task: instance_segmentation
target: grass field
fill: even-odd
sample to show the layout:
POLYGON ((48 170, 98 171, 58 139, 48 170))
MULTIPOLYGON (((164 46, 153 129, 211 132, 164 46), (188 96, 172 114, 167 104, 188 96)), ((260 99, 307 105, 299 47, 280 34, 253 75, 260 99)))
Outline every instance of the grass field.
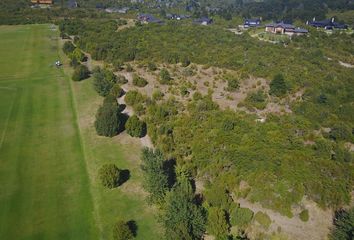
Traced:
POLYGON ((160 239, 159 228, 154 217, 154 210, 147 206, 144 199, 145 194, 141 188, 141 172, 139 166, 140 143, 133 139, 124 134, 113 139, 97 137, 92 126, 95 112, 102 99, 93 91, 91 80, 78 83, 71 82, 67 75, 71 70, 65 65, 65 72, 52 66, 55 60, 64 56, 58 50, 57 31, 51 30, 49 25, 29 25, 27 26, 0 26, 0 235, 0 239, 12 240, 23 239, 112 239, 112 226, 117 219, 134 220, 137 225, 137 239, 160 239), (131 177, 120 189, 109 190, 102 188, 97 179, 97 170, 103 164, 112 162, 124 169, 129 169, 131 177))
MULTIPOLYGON (((147 205, 145 198, 145 194, 141 187, 142 177, 142 173, 140 167, 140 160, 141 144, 139 139, 132 138, 124 132, 115 138, 98 137, 94 128, 94 122, 96 111, 103 100, 93 89, 92 78, 79 82, 72 82, 75 104, 78 115, 79 125, 82 137, 88 172, 91 180, 91 187, 95 205, 97 209, 98 216, 97 217, 100 230, 101 239, 111 239, 113 223, 120 219, 127 221, 131 220, 136 221, 137 227, 137 240, 152 240, 161 239, 161 230, 156 221, 155 216, 155 210, 147 205), (103 188, 98 180, 97 173, 99 168, 105 163, 113 163, 122 169, 128 169, 130 172, 130 179, 119 188, 111 190, 103 188)), ((72 69, 68 66, 68 62, 63 53, 61 55, 64 62, 64 68, 67 75, 71 75, 72 69)))
POLYGON ((1 136, 0 149, 0 239, 97 239, 98 233, 93 215, 93 205, 85 162, 76 121, 76 116, 73 109, 69 83, 63 72, 50 65, 58 58, 57 47, 57 42, 54 38, 58 33, 50 30, 48 25, 32 26, 0 27, 0 132, 1 136))

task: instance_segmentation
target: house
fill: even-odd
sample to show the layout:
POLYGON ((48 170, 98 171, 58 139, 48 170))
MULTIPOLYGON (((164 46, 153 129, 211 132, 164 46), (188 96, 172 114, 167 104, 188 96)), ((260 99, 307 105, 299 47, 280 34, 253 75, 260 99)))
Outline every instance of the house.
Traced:
POLYGON ((284 34, 289 36, 298 35, 306 35, 308 32, 308 30, 296 27, 291 24, 283 23, 285 22, 279 22, 281 23, 277 23, 267 24, 265 27, 265 31, 270 33, 277 34, 284 34))
POLYGON ((253 27, 257 27, 261 25, 261 19, 259 18, 255 19, 245 19, 243 27, 246 28, 253 27))
POLYGON ((166 18, 173 20, 181 20, 186 19, 191 17, 189 15, 185 15, 171 14, 166 14, 166 18))
POLYGON ((202 25, 208 25, 212 24, 213 20, 209 18, 205 17, 204 17, 194 20, 194 23, 202 25))
POLYGON ((31 3, 36 4, 41 4, 52 5, 53 4, 53 0, 31 0, 31 3))
POLYGON ((160 23, 160 24, 164 22, 160 20, 149 14, 139 14, 138 16, 138 20, 142 23, 146 24, 149 23, 160 23))
POLYGON ((126 14, 128 12, 129 8, 128 7, 124 7, 122 8, 107 8, 104 10, 108 13, 117 13, 126 14))
POLYGON ((322 28, 326 30, 341 29, 343 30, 348 29, 348 25, 344 24, 341 24, 337 22, 336 23, 334 18, 333 18, 320 21, 316 21, 316 20, 314 17, 312 21, 307 21, 307 25, 309 25, 318 28, 322 28))
POLYGON ((78 6, 78 5, 77 1, 73 0, 69 0, 67 4, 68 8, 77 8, 78 6))

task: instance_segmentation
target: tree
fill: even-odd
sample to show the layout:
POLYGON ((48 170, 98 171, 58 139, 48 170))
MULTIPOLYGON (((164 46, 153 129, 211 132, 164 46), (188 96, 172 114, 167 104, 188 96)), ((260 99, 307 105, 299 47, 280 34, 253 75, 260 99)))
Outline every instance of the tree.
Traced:
POLYGON ((229 227, 226 219, 226 215, 224 210, 217 207, 212 207, 208 209, 208 219, 207 230, 210 234, 215 236, 217 240, 226 240, 228 239, 229 231, 229 227))
POLYGON ((172 78, 171 77, 169 71, 167 69, 163 68, 162 70, 161 68, 160 75, 160 83, 163 84, 168 84, 172 78))
POLYGON ((165 195, 168 190, 168 177, 164 170, 164 164, 165 160, 163 154, 158 150, 154 151, 153 149, 144 148, 142 152, 142 169, 144 173, 144 183, 143 185, 146 191, 150 193, 148 199, 150 203, 157 204, 162 204, 164 200, 165 195))
POLYGON ((125 125, 125 128, 128 134, 133 137, 140 137, 138 138, 145 136, 146 132, 146 125, 144 122, 140 121, 138 117, 135 115, 128 119, 125 125))
POLYGON ((112 164, 104 164, 99 170, 99 177, 103 186, 109 188, 113 188, 117 187, 121 184, 122 178, 122 172, 116 165, 112 164))
POLYGON ((140 87, 145 87, 148 83, 145 79, 141 77, 136 74, 133 74, 133 85, 140 87))
POLYGON ((354 208, 352 208, 347 211, 345 210, 340 210, 336 212, 334 220, 334 227, 331 232, 330 235, 330 239, 333 240, 350 240, 354 239, 354 208))
POLYGON ((93 74, 94 78, 93 83, 94 88, 99 95, 102 96, 107 96, 114 85, 117 81, 117 79, 113 72, 107 69, 102 69, 98 67, 94 69, 93 74))
POLYGON ((270 84, 270 89, 269 93, 270 95, 274 95, 278 97, 280 97, 284 96, 287 92, 287 87, 284 78, 282 74, 277 74, 273 79, 270 84))
POLYGON ((162 222, 165 229, 165 236, 167 240, 184 239, 201 239, 205 231, 206 216, 205 211, 201 206, 197 205, 192 187, 189 181, 183 181, 176 184, 171 191, 166 196, 166 201, 164 210, 164 214, 162 217, 162 222))
POLYGON ((104 104, 99 107, 99 108, 96 115, 96 119, 94 124, 96 129, 97 134, 101 136, 112 137, 118 134, 121 129, 123 128, 124 124, 124 118, 123 114, 120 113, 118 104, 104 104))
POLYGON ((87 67, 88 66, 81 65, 81 64, 76 67, 72 76, 72 80, 75 81, 80 81, 85 79, 88 78, 90 73, 87 67))
POLYGON ((114 225, 113 232, 113 239, 116 240, 129 240, 134 238, 134 236, 132 231, 130 228, 128 223, 121 220, 120 220, 114 225))

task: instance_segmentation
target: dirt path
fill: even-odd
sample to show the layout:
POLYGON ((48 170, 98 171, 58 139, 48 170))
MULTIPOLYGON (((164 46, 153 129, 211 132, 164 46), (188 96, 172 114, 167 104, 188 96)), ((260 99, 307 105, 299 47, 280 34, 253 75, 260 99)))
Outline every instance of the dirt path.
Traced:
POLYGON ((303 203, 304 207, 309 210, 309 214, 310 218, 307 222, 303 222, 298 216, 294 216, 293 218, 289 218, 278 213, 272 210, 264 208, 258 203, 252 203, 244 199, 238 199, 237 202, 239 202, 241 207, 250 208, 255 214, 259 211, 265 212, 272 219, 272 223, 268 231, 270 233, 277 232, 280 227, 282 233, 288 236, 290 240, 302 240, 306 239, 317 240, 326 240, 332 224, 332 215, 331 211, 327 210, 326 211, 321 209, 313 202, 304 199, 303 203))

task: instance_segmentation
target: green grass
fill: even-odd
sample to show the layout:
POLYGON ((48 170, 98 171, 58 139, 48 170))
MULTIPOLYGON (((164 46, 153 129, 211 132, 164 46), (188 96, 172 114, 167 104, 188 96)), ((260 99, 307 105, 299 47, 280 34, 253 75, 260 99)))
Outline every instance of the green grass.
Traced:
POLYGON ((98 233, 94 216, 94 209, 82 146, 79 135, 75 113, 73 108, 69 81, 62 71, 50 65, 58 58, 56 37, 58 33, 49 29, 49 25, 34 25, 30 26, 0 26, 0 136, 3 140, 0 144, 0 239, 18 240, 16 239, 98 239, 98 233))
POLYGON ((64 71, 52 66, 53 62, 64 55, 58 50, 57 32, 50 30, 49 25, 29 25, 27 26, 0 26, 0 196, 0 239, 112 239, 112 226, 118 219, 133 220, 137 222, 137 239, 159 239, 161 230, 155 220, 155 211, 145 203, 145 194, 141 189, 142 174, 140 168, 140 145, 138 140, 134 140, 125 134, 115 138, 98 137, 93 128, 94 115, 102 99, 93 91, 91 79, 78 83, 72 82, 68 76, 71 70, 67 65, 64 71), (121 168, 130 170, 131 178, 120 189, 109 190, 102 187, 97 179, 97 170, 105 163, 114 163, 121 168))
MULTIPOLYGON (((138 227, 136 240, 150 240, 161 239, 161 230, 155 219, 156 210, 148 206, 145 200, 145 195, 141 188, 142 174, 140 167, 140 158, 141 146, 138 139, 134 139, 123 133, 118 136, 113 138, 99 137, 96 133, 93 124, 96 111, 104 99, 93 90, 92 78, 81 82, 72 82, 73 91, 78 114, 80 128, 87 161, 88 170, 91 181, 92 191, 95 205, 99 214, 98 219, 100 230, 101 239, 111 239, 113 225, 119 218, 127 221, 134 220, 138 227), (107 163, 114 163, 120 168, 129 170, 131 176, 129 180, 120 187, 112 190, 103 188, 98 178, 98 170, 102 165, 107 163)), ((71 68, 65 67, 66 72, 69 76, 72 72, 71 68)), ((68 61, 62 53, 62 57, 67 67, 68 61)))

